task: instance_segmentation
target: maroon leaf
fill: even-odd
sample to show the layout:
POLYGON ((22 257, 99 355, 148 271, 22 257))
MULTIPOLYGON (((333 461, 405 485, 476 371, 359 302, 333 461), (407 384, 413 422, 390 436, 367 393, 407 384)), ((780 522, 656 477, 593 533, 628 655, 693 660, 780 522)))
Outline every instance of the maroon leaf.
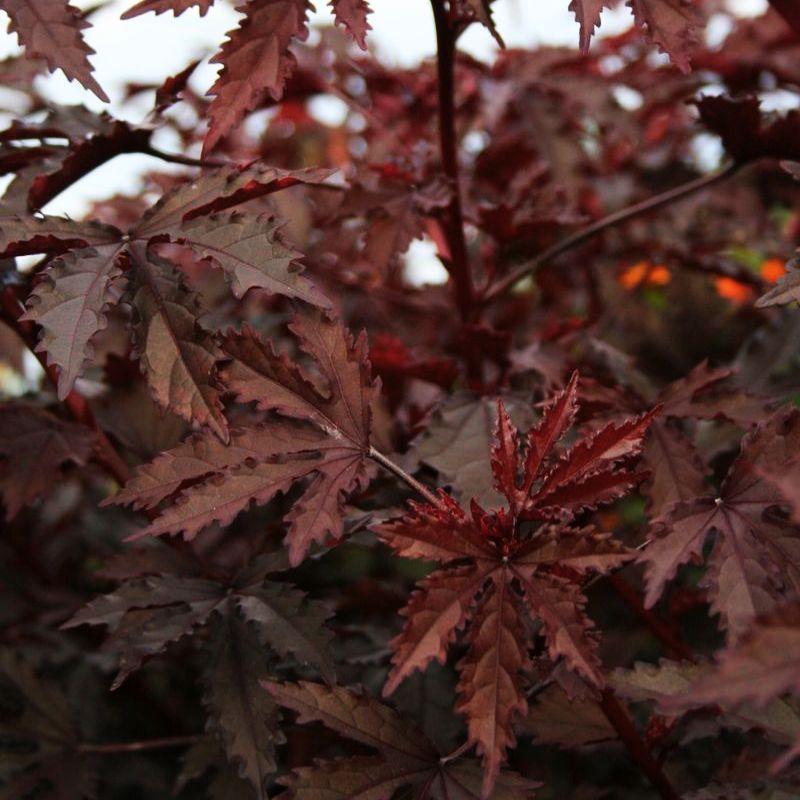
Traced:
POLYGON ((281 704, 297 712, 299 722, 317 721, 346 737, 377 750, 378 756, 358 756, 319 763, 313 768, 301 768, 279 782, 288 788, 279 798, 291 800, 314 796, 336 798, 340 800, 384 800, 401 787, 408 785, 438 799, 477 800, 490 797, 496 800, 521 800, 530 796, 536 784, 508 771, 499 775, 494 794, 481 793, 482 774, 476 763, 471 759, 457 758, 440 759, 436 750, 423 734, 399 716, 395 711, 361 691, 302 682, 298 685, 265 681, 261 684, 281 704))
POLYGON ((571 0, 569 6, 580 26, 580 47, 583 53, 588 53, 590 42, 595 30, 600 24, 600 18, 602 10, 610 5, 610 0, 571 0))
POLYGON ((733 98, 722 96, 705 96, 697 104, 701 119, 710 130, 720 136, 725 149, 737 162, 744 163, 762 158, 798 160, 800 156, 800 112, 793 110, 782 116, 769 116, 761 113, 759 100, 755 97, 733 98))
POLYGON ((367 0, 330 0, 330 4, 333 10, 335 22, 345 28, 350 34, 361 49, 366 51, 366 36, 371 27, 368 21, 368 16, 371 10, 367 0))
POLYGON ((213 215, 208 218, 197 218, 183 225, 174 235, 175 239, 190 246, 197 258, 206 258, 223 270, 231 284, 236 297, 241 298, 250 288, 261 288, 271 293, 304 300, 313 305, 329 307, 330 303, 301 273, 302 269, 297 261, 301 254, 287 247, 279 237, 280 223, 269 217, 249 218, 235 212, 229 215, 213 215))
POLYGON ((171 11, 176 17, 188 10, 192 8, 197 8, 200 16, 204 16, 213 4, 215 0, 142 0, 122 14, 122 19, 129 19, 142 14, 152 11, 156 14, 166 13, 171 11))
POLYGON ((646 30, 649 38, 664 52, 668 54, 675 65, 685 73, 690 70, 689 55, 692 46, 698 42, 698 29, 703 20, 693 0, 627 0, 632 10, 637 24, 646 30))
POLYGON ((37 349, 48 354, 48 362, 59 366, 58 395, 61 401, 70 393, 76 379, 82 375, 84 366, 93 356, 91 340, 106 324, 106 311, 109 305, 117 303, 125 286, 118 260, 123 244, 116 243, 72 251, 52 263, 46 275, 46 279, 35 288, 28 299, 28 313, 21 319, 37 323, 42 329, 37 349))
POLYGON ((157 256, 145 246, 135 243, 129 249, 135 265, 138 284, 132 301, 139 315, 135 328, 138 357, 154 398, 164 408, 168 408, 186 420, 207 426, 224 441, 228 441, 227 423, 222 413, 219 393, 214 384, 215 365, 222 355, 209 335, 199 331, 191 296, 183 286, 172 263, 157 256))
POLYGON ((800 8, 791 0, 769 0, 771 6, 779 13, 792 29, 796 35, 800 36, 800 8))
POLYGON ((516 745, 512 724, 517 716, 527 713, 527 704, 519 672, 529 667, 528 648, 522 618, 521 601, 513 592, 509 582, 504 575, 481 597, 467 640, 469 649, 459 664, 460 673, 458 710, 466 715, 470 740, 476 742, 484 758, 482 793, 486 798, 491 795, 507 749, 516 745))
POLYGON ((0 254, 6 258, 39 253, 58 254, 71 249, 114 244, 119 242, 121 233, 113 227, 90 222, 78 222, 68 219, 57 217, 33 216, 29 217, 11 216, 2 216, 0 220, 0 254))
POLYGON ((229 33, 229 37, 212 61, 223 65, 221 73, 209 92, 214 98, 209 110, 210 126, 204 144, 204 153, 210 152, 220 140, 239 124, 246 113, 254 108, 268 95, 275 99, 282 97, 285 84, 295 65, 295 60, 288 48, 293 38, 303 39, 307 36, 306 17, 312 7, 308 0, 250 0, 236 9, 246 14, 239 27, 229 33))
POLYGON ((204 702, 209 714, 209 727, 220 735, 229 759, 239 767, 239 775, 250 782, 260 800, 267 800, 266 786, 268 777, 276 771, 275 746, 284 742, 284 737, 278 726, 279 711, 273 699, 260 688, 259 681, 266 673, 267 663, 262 649, 253 629, 237 617, 230 602, 227 609, 214 620, 210 645, 211 656, 206 665, 204 702))
POLYGON ((88 461, 94 444, 94 433, 83 425, 63 421, 43 410, 17 403, 2 403, 0 407, 0 490, 6 509, 6 520, 15 517, 23 507, 32 503, 37 497, 48 494, 59 480, 63 468, 70 464, 83 465, 88 461))
POLYGON ((527 707, 518 672, 527 667, 529 645, 522 615, 541 621, 551 658, 564 658, 567 665, 598 687, 604 682, 597 653, 597 638, 584 611, 586 601, 578 585, 561 574, 580 575, 589 570, 605 572, 631 558, 623 546, 609 537, 567 526, 577 511, 615 496, 641 477, 616 465, 636 454, 653 413, 603 429, 571 448, 551 470, 547 466, 556 442, 565 432, 576 412, 577 375, 565 390, 547 405, 540 425, 522 437, 499 402, 496 442, 491 451, 496 488, 507 497, 510 507, 487 512, 473 500, 469 517, 448 495, 440 493, 437 505, 413 503, 405 517, 375 526, 376 533, 400 555, 467 564, 439 570, 423 580, 402 613, 407 618, 402 633, 393 640, 393 667, 384 691, 388 694, 415 669, 423 669, 433 658, 443 663, 448 647, 464 627, 467 652, 460 663, 459 708, 466 714, 469 733, 484 755, 485 773, 482 794, 488 796, 507 748, 515 743, 511 720, 527 707), (541 514, 550 500, 558 525, 540 524, 526 530, 519 526, 533 510, 541 514))
POLYGON ((782 490, 762 477, 763 472, 785 470, 793 464, 800 435, 800 413, 795 409, 782 409, 743 439, 740 455, 728 474, 718 497, 706 495, 679 503, 666 516, 663 524, 656 528, 657 537, 640 557, 647 565, 646 577, 647 587, 645 602, 648 607, 656 602, 681 565, 700 555, 707 537, 713 530, 718 534, 709 559, 708 582, 713 609, 721 615, 723 624, 733 639, 741 635, 756 615, 768 612, 780 602, 785 590, 783 581, 797 588, 798 572, 795 542, 796 532, 778 518, 770 518, 767 512, 787 502, 782 490), (783 573, 784 581, 778 579, 783 573))
POLYGON ((92 67, 87 57, 95 52, 84 42, 81 31, 89 27, 89 23, 83 19, 79 11, 64 0, 1 0, 0 7, 10 16, 9 32, 16 33, 30 55, 42 57, 46 60, 50 70, 61 69, 69 79, 75 79, 105 102, 110 102, 108 97, 92 75, 92 67))

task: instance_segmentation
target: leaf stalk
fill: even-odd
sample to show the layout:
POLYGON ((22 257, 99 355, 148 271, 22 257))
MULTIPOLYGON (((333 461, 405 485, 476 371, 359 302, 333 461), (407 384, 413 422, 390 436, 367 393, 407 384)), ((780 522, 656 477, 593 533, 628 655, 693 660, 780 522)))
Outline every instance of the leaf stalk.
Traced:
POLYGON ((404 470, 397 464, 374 447, 370 446, 368 456, 394 475, 399 478, 419 494, 430 504, 438 508, 442 507, 441 501, 425 486, 404 470))

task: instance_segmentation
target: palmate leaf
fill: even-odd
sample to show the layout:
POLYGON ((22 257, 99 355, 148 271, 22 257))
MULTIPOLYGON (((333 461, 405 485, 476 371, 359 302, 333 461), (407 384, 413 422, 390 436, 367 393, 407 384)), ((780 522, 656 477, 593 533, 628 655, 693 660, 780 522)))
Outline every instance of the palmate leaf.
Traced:
POLYGON ((208 664, 203 676, 205 689, 203 701, 208 713, 208 729, 217 733, 223 744, 229 759, 239 766, 239 775, 251 783, 259 800, 267 800, 266 786, 267 778, 276 771, 275 746, 283 742, 284 738, 278 726, 279 708, 270 695, 262 690, 259 683, 267 674, 267 660, 254 628, 243 621, 236 612, 232 601, 228 600, 212 619, 208 664))
POLYGON ((370 451, 371 408, 379 387, 370 377, 364 336, 355 341, 341 325, 316 312, 299 312, 290 327, 322 375, 313 381, 300 366, 277 352, 251 328, 226 335, 223 348, 232 361, 223 369, 222 382, 241 402, 256 402, 262 411, 277 411, 287 419, 270 419, 259 426, 235 433, 225 447, 199 435, 140 469, 114 501, 139 507, 152 507, 172 497, 171 503, 139 536, 182 532, 188 540, 213 521, 227 524, 253 501, 262 505, 300 480, 307 479, 303 500, 296 503, 287 518, 290 524, 287 540, 291 564, 299 564, 313 544, 343 533, 342 502, 345 495, 366 485, 366 460, 370 451))
POLYGON ((325 624, 330 614, 324 606, 311 601, 301 592, 290 585, 257 579, 253 582, 234 583, 229 586, 203 578, 169 574, 129 579, 113 592, 96 598, 72 617, 63 627, 70 628, 85 624, 106 626, 112 635, 106 647, 119 655, 119 671, 111 687, 117 688, 150 657, 164 651, 168 645, 196 632, 215 612, 226 613, 230 602, 246 622, 251 623, 261 644, 285 659, 292 657, 295 661, 312 666, 327 680, 333 680, 334 668, 328 652, 330 640, 325 624))
POLYGON ((277 100, 282 96, 285 83, 295 65, 295 59, 288 49, 293 39, 305 39, 307 35, 307 14, 314 7, 306 0, 250 0, 236 8, 245 15, 238 28, 230 32, 219 53, 212 58, 212 63, 221 63, 223 68, 209 92, 214 98, 209 109, 209 129, 202 152, 207 153, 240 122, 246 113, 254 108, 268 95, 277 100))
POLYGON ((706 492, 706 477, 710 471, 704 462, 693 442, 683 432, 677 420, 724 419, 746 428, 755 423, 760 422, 770 413, 768 400, 730 385, 734 372, 726 368, 712 368, 704 361, 689 371, 687 375, 667 385, 658 395, 657 401, 661 408, 661 418, 654 421, 647 434, 643 450, 643 460, 652 473, 643 488, 648 497, 651 522, 659 521, 675 503, 690 500, 706 492))
POLYGON ((407 618, 404 628, 392 643, 392 668, 383 693, 390 694, 413 670, 424 669, 433 658, 443 662, 449 646, 464 627, 467 652, 460 662, 459 707, 466 715, 470 738, 483 753, 485 767, 484 796, 489 792, 508 747, 514 745, 513 720, 528 709, 519 674, 528 664, 529 634, 524 619, 539 620, 552 659, 562 659, 584 679, 601 688, 604 682, 597 653, 598 642, 586 613, 579 581, 562 578, 558 570, 577 577, 591 570, 603 573, 631 559, 631 554, 611 537, 568 525, 578 511, 617 497, 642 478, 627 466, 638 451, 653 413, 602 428, 553 460, 554 447, 569 428, 577 409, 577 376, 546 406, 539 424, 523 436, 511 422, 502 404, 498 403, 496 441, 491 453, 495 489, 507 499, 508 507, 486 512, 473 499, 470 516, 442 492, 437 505, 411 503, 411 510, 401 518, 374 527, 375 532, 400 555, 451 564, 424 579, 401 614, 407 618))
POLYGON ((0 216, 0 247, 5 257, 44 252, 58 256, 30 296, 26 319, 42 326, 39 349, 47 353, 49 363, 59 366, 59 397, 66 397, 92 355, 91 340, 104 327, 107 308, 118 301, 124 284, 132 285, 141 323, 136 332, 140 343, 152 343, 141 348, 143 368, 156 401, 189 421, 207 425, 224 439, 227 434, 213 382, 214 365, 219 353, 208 335, 187 336, 196 330, 195 311, 190 295, 181 287, 176 266, 157 255, 152 244, 170 241, 189 246, 198 258, 207 258, 226 273, 238 298, 251 289, 260 289, 328 307, 328 301, 301 273, 296 254, 281 242, 276 221, 237 214, 216 215, 229 206, 299 183, 317 183, 331 175, 331 170, 301 170, 293 172, 261 166, 240 169, 232 167, 210 172, 165 194, 126 234, 111 226, 51 217, 0 216))
POLYGON ((82 17, 79 10, 72 6, 65 0, 0 0, 0 8, 8 14, 11 22, 9 31, 18 35, 20 43, 25 46, 28 55, 45 59, 51 71, 61 69, 68 78, 76 80, 103 101, 109 102, 109 98, 92 75, 92 67, 87 57, 95 52, 86 44, 81 31, 91 26, 82 17))
MULTIPOLYGON (((363 452, 340 445, 326 435, 288 422, 265 423, 234 438, 236 451, 241 457, 239 461, 227 464, 223 469, 212 472, 197 458, 197 466, 203 471, 195 474, 203 482, 183 484, 174 495, 174 502, 136 537, 182 532, 187 540, 194 538, 200 530, 216 521, 226 526, 252 502, 263 505, 280 492, 285 492, 300 479, 310 479, 303 504, 296 504, 291 514, 287 542, 292 565, 300 564, 312 543, 324 541, 329 534, 340 535, 342 531, 341 506, 342 495, 365 484, 363 452), (263 442, 262 448, 247 443, 251 436, 254 442, 263 442), (306 517, 312 524, 308 527, 301 524, 306 517), (243 455, 246 450, 256 455, 243 455)), ((138 496, 130 491, 121 502, 138 502, 138 496)), ((205 450, 205 442, 195 439, 201 450, 205 450)))
POLYGON ((376 749, 380 755, 354 757, 323 762, 312 768, 302 768, 278 781, 288 788, 279 797, 283 800, 300 800, 317 796, 328 800, 388 800, 399 787, 409 787, 415 798, 435 798, 439 800, 477 800, 490 797, 494 800, 524 799, 530 797, 537 784, 511 772, 500 773, 493 794, 486 795, 481 792, 482 773, 478 764, 472 759, 441 760, 438 752, 427 738, 390 708, 363 692, 340 687, 327 687, 312 683, 286 684, 264 681, 263 686, 278 703, 298 712, 298 722, 318 721, 345 737, 376 749))
POLYGON ((222 379, 241 403, 255 402, 260 411, 275 411, 284 416, 310 420, 321 430, 347 446, 366 454, 369 448, 373 404, 380 386, 371 378, 365 334, 355 340, 342 325, 317 312, 304 312, 296 315, 290 326, 304 352, 309 355, 321 373, 324 383, 320 385, 298 364, 285 355, 276 353, 271 343, 261 338, 251 326, 244 326, 241 333, 232 333, 225 337, 223 348, 232 361, 223 369, 222 379))
POLYGON ((792 469, 800 440, 800 413, 795 409, 781 409, 742 440, 741 453, 724 481, 719 497, 705 495, 682 502, 673 507, 654 531, 656 537, 639 559, 646 564, 646 607, 653 606, 681 565, 700 554, 710 532, 717 533, 705 581, 709 588, 712 605, 733 640, 748 627, 755 616, 769 611, 781 602, 782 596, 800 587, 800 549, 797 544, 796 527, 777 517, 769 518, 769 510, 790 502, 776 484, 764 478, 762 474, 792 469))
POLYGON ((95 442, 95 434, 85 426, 74 422, 66 422, 41 409, 20 403, 0 403, 0 491, 6 510, 6 520, 15 517, 23 507, 32 503, 37 497, 48 494, 60 477, 62 469, 71 464, 80 466, 87 463, 95 442))

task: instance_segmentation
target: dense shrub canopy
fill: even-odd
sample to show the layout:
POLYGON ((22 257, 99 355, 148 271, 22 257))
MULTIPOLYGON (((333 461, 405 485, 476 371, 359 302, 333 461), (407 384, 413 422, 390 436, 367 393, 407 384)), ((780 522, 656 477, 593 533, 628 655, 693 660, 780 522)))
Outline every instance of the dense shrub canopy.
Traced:
MULTIPOLYGON (((105 101, 83 36, 93 17, 59 0, 0 0, 25 53, 0 64, 12 111, 0 136, 0 164, 9 181, 0 206, 0 496, 4 521, 0 545, 0 798, 267 798, 287 800, 522 800, 526 798, 789 798, 800 792, 800 368, 800 274, 792 258, 800 237, 800 14, 795 3, 777 0, 760 16, 736 19, 721 0, 630 0, 633 28, 617 37, 593 38, 605 0, 572 0, 581 48, 501 49, 491 66, 458 52, 458 38, 470 24, 494 27, 491 0, 431 0, 438 56, 414 69, 390 68, 368 55, 370 8, 365 0, 330 0, 337 26, 308 35, 308 0, 249 0, 212 61, 222 66, 207 96, 196 91, 194 62, 157 86, 129 85, 125 101, 151 104, 147 122, 137 125, 44 99, 37 76, 57 68, 105 101), (137 197, 108 192, 81 220, 48 213, 48 205, 94 169, 134 152, 154 157, 137 197), (341 124, 322 123, 311 101, 334 97, 344 110, 341 124)), ((124 14, 206 12, 215 0, 143 0, 124 14)))

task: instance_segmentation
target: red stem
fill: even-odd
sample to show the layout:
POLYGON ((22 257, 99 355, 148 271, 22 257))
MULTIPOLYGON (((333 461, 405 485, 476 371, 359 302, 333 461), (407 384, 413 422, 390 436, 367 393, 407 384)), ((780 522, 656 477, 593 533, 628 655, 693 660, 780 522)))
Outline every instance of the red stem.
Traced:
POLYGON ((446 212, 446 234, 450 251, 450 260, 446 265, 453 283, 460 314, 464 320, 471 320, 475 310, 475 296, 466 245, 461 200, 455 113, 455 83, 454 79, 456 44, 456 38, 443 0, 431 0, 436 32, 437 48, 438 95, 440 148, 443 171, 450 181, 453 194, 446 212))
POLYGON ((612 690, 607 688, 603 691, 600 706, 606 717, 621 739, 632 759, 658 792, 663 800, 678 800, 679 796, 655 759, 647 746, 640 736, 626 708, 618 699, 612 690))
POLYGON ((695 657, 691 650, 665 621, 650 609, 645 608, 638 593, 625 579, 621 574, 617 573, 608 576, 608 581, 617 593, 644 623, 662 644, 669 655, 673 658, 696 662, 695 657))

